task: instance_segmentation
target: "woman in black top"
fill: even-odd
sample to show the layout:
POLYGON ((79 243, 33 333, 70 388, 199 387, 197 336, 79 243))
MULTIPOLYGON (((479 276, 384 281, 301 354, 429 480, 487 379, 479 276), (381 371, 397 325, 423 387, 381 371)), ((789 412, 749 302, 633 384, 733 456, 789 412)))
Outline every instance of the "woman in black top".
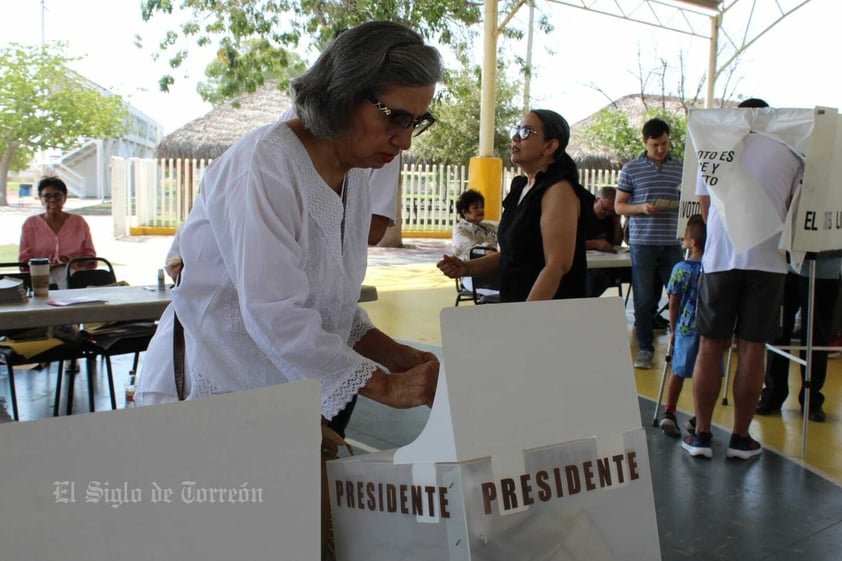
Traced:
POLYGON ((498 231, 499 252, 474 260, 464 261, 446 255, 437 265, 449 277, 500 275, 501 300, 510 302, 585 297, 586 254, 582 230, 587 210, 575 163, 565 151, 569 138, 569 126, 562 116, 550 110, 533 110, 526 114, 514 132, 512 146, 512 162, 520 166, 525 175, 516 177, 512 182, 510 192, 503 202, 503 213, 498 231))

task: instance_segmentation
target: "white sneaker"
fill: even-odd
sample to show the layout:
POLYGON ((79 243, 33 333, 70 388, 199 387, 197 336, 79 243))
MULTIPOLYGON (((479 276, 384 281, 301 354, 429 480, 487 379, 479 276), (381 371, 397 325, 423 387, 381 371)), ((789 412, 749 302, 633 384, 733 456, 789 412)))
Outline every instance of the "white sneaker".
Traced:
POLYGON ((711 459, 713 455, 711 446, 712 434, 710 433, 701 433, 698 435, 689 435, 682 439, 681 443, 681 447, 688 452, 689 455, 693 457, 701 457, 711 459))
POLYGON ((640 350, 634 363, 634 368, 647 369, 651 369, 653 366, 653 352, 646 350, 640 350))

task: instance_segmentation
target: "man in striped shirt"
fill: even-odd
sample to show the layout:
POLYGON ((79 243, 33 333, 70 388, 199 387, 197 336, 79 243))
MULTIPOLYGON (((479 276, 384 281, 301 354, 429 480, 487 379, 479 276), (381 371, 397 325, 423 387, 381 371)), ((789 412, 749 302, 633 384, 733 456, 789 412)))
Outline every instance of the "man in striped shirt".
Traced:
POLYGON ((632 285, 635 315, 635 322, 639 351, 634 364, 635 368, 652 369, 654 352, 653 320, 660 297, 652 288, 657 275, 665 286, 675 264, 682 260, 681 243, 677 233, 678 213, 683 163, 669 156, 670 144, 670 131, 668 123, 656 118, 646 122, 642 129, 646 151, 637 158, 627 163, 621 170, 615 204, 615 211, 629 218, 629 242, 632 265, 632 285))

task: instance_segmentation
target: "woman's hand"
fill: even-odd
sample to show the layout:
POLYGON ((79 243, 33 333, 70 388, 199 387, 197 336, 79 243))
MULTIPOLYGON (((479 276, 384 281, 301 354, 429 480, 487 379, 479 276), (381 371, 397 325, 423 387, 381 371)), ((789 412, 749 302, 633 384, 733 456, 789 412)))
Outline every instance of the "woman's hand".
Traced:
POLYGON ((177 280, 183 268, 183 262, 181 258, 172 258, 167 260, 165 267, 168 274, 172 279, 173 281, 177 280))
POLYGON ((425 405, 432 407, 437 385, 439 366, 438 360, 429 360, 403 372, 387 374, 381 370, 377 369, 365 386, 361 388, 359 394, 394 408, 405 409, 425 405))
POLYGON ((465 276, 469 276, 466 263, 460 259, 454 256, 444 255, 442 260, 437 263, 437 267, 449 278, 460 278, 465 276))
POLYGON ((438 359, 433 353, 422 351, 411 346, 399 343, 378 329, 373 327, 354 345, 354 350, 361 355, 382 365, 390 372, 394 373, 403 372, 427 362, 434 362, 438 365, 438 359))
POLYGON ((436 355, 430 352, 422 351, 410 346, 401 344, 394 347, 385 355, 381 357, 381 363, 392 372, 402 372, 427 362, 435 362, 438 366, 438 359, 436 355))
POLYGON ((379 368, 374 373, 365 386, 361 388, 359 393, 383 404, 398 408, 408 408, 424 405, 431 406, 434 399, 440 364, 435 354, 396 342, 376 328, 371 328, 356 344, 354 349, 362 355, 384 366, 391 374, 379 368))

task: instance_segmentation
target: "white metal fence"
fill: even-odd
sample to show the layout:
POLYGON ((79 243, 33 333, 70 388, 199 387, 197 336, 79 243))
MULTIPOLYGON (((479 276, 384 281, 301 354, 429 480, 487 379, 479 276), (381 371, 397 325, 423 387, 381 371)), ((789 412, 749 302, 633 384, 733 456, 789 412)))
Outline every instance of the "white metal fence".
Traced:
MULTIPOLYGON (((206 160, 173 160, 129 159, 114 157, 112 161, 112 207, 115 236, 128 235, 132 228, 175 228, 186 220, 199 189, 201 178, 210 161, 206 160)), ((456 222, 455 201, 468 186, 468 166, 411 165, 405 164, 402 170, 402 193, 400 210, 403 230, 415 232, 451 232, 456 222)), ((579 170, 580 183, 592 192, 602 186, 617 184, 617 170, 579 170)), ((519 173, 517 168, 504 168, 502 186, 505 195, 513 177, 519 173)))

